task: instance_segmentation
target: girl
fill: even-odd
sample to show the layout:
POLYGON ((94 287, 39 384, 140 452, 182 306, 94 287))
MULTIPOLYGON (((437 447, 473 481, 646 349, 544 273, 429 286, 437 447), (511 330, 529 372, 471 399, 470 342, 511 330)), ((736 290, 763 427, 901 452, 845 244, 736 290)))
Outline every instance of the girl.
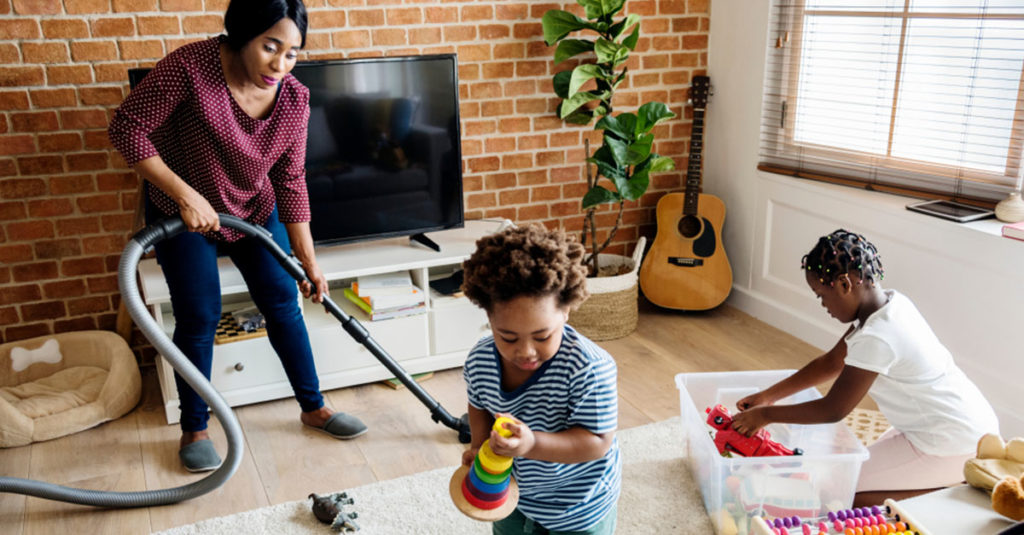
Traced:
POLYGON ((517 508, 510 516, 493 524, 493 534, 614 534, 621 467, 615 432, 617 421, 616 365, 609 354, 566 324, 570 310, 586 297, 582 245, 568 241, 564 233, 535 226, 510 229, 477 241, 477 251, 464 264, 464 290, 468 298, 487 312, 493 335, 483 338, 471 351, 464 366, 472 440, 461 461, 469 466, 486 438, 495 454, 514 458, 513 473, 521 490, 517 508), (508 439, 491 430, 496 416, 510 416, 516 423, 505 426, 513 433, 508 439))
POLYGON ((977 387, 961 371, 910 300, 898 292, 880 287, 883 271, 877 249, 859 234, 838 230, 822 238, 801 261, 807 283, 830 315, 842 323, 853 323, 836 345, 787 379, 739 401, 732 427, 748 436, 771 422, 807 424, 838 422, 850 413, 866 394, 870 394, 892 427, 869 447, 870 459, 862 466, 854 503, 855 507, 882 503, 885 498, 902 499, 962 482, 964 461, 974 456, 977 441, 986 433, 999 433, 996 414, 977 387), (833 378, 835 382, 824 398, 795 405, 773 406, 776 401, 833 378))
MULTIPOLYGON (((224 16, 226 34, 180 47, 161 60, 119 107, 109 127, 110 142, 145 181, 147 221, 173 216, 180 217, 190 231, 157 243, 156 254, 169 288, 176 325, 172 340, 206 377, 210 376, 215 329, 221 313, 217 255, 228 254, 247 282, 251 295, 266 319, 269 340, 281 360, 301 409, 300 422, 339 438, 354 438, 367 430, 355 416, 334 412, 323 404, 308 335, 299 310, 295 281, 257 241, 241 239, 239 232, 219 228, 219 213, 231 214, 269 229, 284 251, 292 250, 314 284, 302 283, 302 293, 320 303, 328 284, 314 257, 304 165, 310 92, 290 74, 306 41, 307 13, 301 0, 231 0, 224 16)), ((207 405, 177 373, 182 433, 178 455, 187 471, 212 471, 222 462, 207 434, 207 405)))

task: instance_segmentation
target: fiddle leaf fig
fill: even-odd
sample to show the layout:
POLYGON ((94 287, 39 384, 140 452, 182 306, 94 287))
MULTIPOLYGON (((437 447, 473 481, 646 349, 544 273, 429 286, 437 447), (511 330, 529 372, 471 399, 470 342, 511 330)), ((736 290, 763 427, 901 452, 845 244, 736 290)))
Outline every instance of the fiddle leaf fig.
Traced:
POLYGON ((554 58, 554 62, 556 65, 570 58, 583 53, 594 51, 595 43, 587 40, 573 39, 566 39, 559 42, 554 58))

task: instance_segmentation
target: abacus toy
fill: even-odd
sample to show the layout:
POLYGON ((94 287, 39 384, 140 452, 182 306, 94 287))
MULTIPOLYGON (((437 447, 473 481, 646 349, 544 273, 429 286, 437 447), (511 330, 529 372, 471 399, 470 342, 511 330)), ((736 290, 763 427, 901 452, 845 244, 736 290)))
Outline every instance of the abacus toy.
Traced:
MULTIPOLYGON (((461 512, 474 519, 482 521, 496 521, 506 517, 516 508, 519 496, 517 483, 511 475, 513 459, 495 454, 490 448, 488 439, 483 442, 471 466, 460 466, 450 479, 449 489, 452 500, 461 512)), ((511 436, 511 430, 504 428, 504 423, 515 423, 512 419, 505 417, 498 417, 492 428, 503 437, 511 436)))
POLYGON ((757 516, 753 518, 751 534, 760 535, 886 535, 890 534, 901 535, 930 535, 929 531, 913 519, 890 498, 881 506, 864 507, 830 512, 825 516, 812 519, 802 519, 797 516, 770 519, 766 517, 757 516))

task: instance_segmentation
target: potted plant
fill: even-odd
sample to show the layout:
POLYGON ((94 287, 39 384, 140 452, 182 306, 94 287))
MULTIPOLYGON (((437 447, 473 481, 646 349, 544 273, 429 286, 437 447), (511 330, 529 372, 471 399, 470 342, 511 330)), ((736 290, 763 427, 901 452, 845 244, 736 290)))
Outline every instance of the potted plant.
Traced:
POLYGON ((542 17, 543 35, 547 46, 557 45, 554 55, 555 66, 574 58, 570 66, 553 75, 553 88, 559 99, 558 116, 570 124, 587 125, 596 119, 595 129, 603 131, 601 145, 591 154, 588 140, 585 145, 587 190, 582 199, 583 220, 581 243, 590 249, 585 259, 592 278, 587 281, 592 297, 570 317, 570 323, 593 339, 608 339, 627 335, 635 329, 637 310, 636 274, 645 241, 642 237, 631 259, 602 254, 614 237, 621 223, 625 202, 638 200, 648 189, 651 173, 675 169, 673 159, 652 152, 655 137, 652 131, 656 125, 675 116, 662 102, 645 102, 634 112, 613 113, 613 99, 616 90, 626 78, 628 69, 625 65, 639 38, 639 16, 631 13, 616 20, 615 16, 623 9, 627 0, 576 0, 584 8, 586 19, 559 9, 548 10, 542 17), (617 203, 617 218, 603 241, 598 240, 595 215, 600 206, 617 203), (626 281, 600 280, 603 264, 611 264, 613 274, 627 277, 626 281), (618 314, 607 313, 623 306, 632 308, 618 314), (577 31, 593 39, 570 38, 577 31), (604 323, 588 328, 583 325, 595 322, 604 323))

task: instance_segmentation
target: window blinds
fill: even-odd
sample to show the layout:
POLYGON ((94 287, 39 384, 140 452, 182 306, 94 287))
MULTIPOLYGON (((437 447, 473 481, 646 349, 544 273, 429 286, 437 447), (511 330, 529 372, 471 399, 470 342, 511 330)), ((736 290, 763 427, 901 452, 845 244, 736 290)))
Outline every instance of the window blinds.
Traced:
POLYGON ((921 196, 992 202, 1004 197, 1022 175, 1022 146, 1024 142, 1024 1, 1014 0, 777 0, 772 5, 762 108, 760 169, 921 196))

